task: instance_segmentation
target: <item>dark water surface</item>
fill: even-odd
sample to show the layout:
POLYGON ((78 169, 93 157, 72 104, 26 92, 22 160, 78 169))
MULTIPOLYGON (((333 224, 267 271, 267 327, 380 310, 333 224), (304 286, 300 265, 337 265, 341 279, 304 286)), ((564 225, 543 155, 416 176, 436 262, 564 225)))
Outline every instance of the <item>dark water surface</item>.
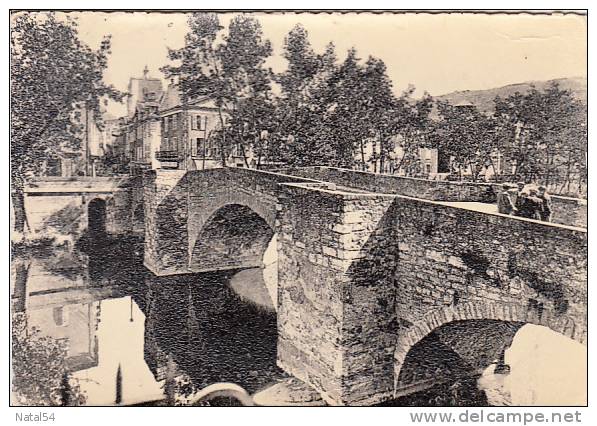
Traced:
MULTIPOLYGON (((261 269, 160 277, 156 277, 142 265, 142 245, 140 241, 106 241, 100 250, 90 250, 90 245, 82 241, 73 249, 64 248, 44 250, 25 256, 22 252, 13 260, 12 303, 15 322, 20 317, 29 333, 36 328, 46 340, 34 345, 62 342, 66 349, 62 361, 71 379, 78 385, 87 405, 181 404, 194 391, 216 382, 234 382, 253 394, 288 377, 276 364, 276 313, 267 295, 261 269)), ((451 381, 382 405, 411 406, 489 405, 486 391, 480 390, 477 377, 451 381)), ((22 359, 26 366, 36 356, 38 347, 13 345, 13 359, 22 359), (18 351, 34 351, 33 356, 18 351)), ((44 377, 28 377, 22 382, 51 380, 44 377)), ((30 371, 26 368, 15 373, 26 374, 30 371)), ((54 381, 59 388, 65 381, 54 381)), ((509 396, 504 396, 502 403, 507 404, 509 396)))

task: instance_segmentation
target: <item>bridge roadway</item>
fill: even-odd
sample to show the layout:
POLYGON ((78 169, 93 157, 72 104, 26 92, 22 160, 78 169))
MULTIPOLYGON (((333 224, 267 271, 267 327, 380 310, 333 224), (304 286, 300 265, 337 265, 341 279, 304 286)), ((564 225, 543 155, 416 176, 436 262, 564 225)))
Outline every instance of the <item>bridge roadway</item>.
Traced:
MULTIPOLYGON (((478 210, 482 203, 494 203, 496 190, 492 185, 429 181, 322 167, 283 170, 279 173, 228 168, 189 172, 158 170, 143 176, 145 224, 145 265, 158 276, 261 266, 265 252, 274 240, 277 254, 277 279, 269 281, 270 293, 277 295, 278 339, 278 366, 315 388, 328 403, 340 405, 370 405, 409 392, 464 367, 476 373, 502 357, 519 328, 528 323, 545 326, 586 346, 587 324, 587 235, 584 227, 542 222, 478 210)), ((581 206, 573 215, 562 215, 562 220, 576 225, 586 204, 575 200, 571 205, 581 206)))

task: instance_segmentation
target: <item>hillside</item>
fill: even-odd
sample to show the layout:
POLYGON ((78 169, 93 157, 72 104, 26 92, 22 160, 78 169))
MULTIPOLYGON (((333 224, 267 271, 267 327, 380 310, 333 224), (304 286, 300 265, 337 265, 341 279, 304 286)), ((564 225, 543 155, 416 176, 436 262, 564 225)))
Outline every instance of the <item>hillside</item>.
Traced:
MULTIPOLYGON (((463 102, 469 102, 477 106, 481 111, 489 113, 493 112, 494 105, 493 101, 496 96, 506 97, 517 92, 523 93, 529 90, 533 84, 539 90, 543 90, 553 82, 559 83, 561 89, 567 89, 572 91, 575 96, 585 104, 587 101, 587 80, 584 76, 574 78, 564 78, 545 81, 536 81, 514 84, 492 89, 482 90, 473 90, 459 91, 439 96, 434 97, 436 100, 447 101, 453 104, 457 104, 463 102)), ((436 116, 436 110, 431 114, 436 116)))

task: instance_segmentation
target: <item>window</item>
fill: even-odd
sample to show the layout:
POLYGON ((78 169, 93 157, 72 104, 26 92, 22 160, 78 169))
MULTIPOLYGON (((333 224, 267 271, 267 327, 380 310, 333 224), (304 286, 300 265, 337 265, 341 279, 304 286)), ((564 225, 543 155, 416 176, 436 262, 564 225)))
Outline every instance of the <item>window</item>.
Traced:
POLYGON ((191 155, 192 157, 196 157, 198 154, 198 152, 199 138, 195 139, 191 139, 191 155))
POLYGON ((165 137, 163 141, 164 150, 170 150, 170 148, 168 144, 169 144, 169 141, 167 137, 165 137))
POLYGON ((197 116, 197 128, 204 131, 206 128, 207 117, 206 116, 204 120, 202 116, 197 116))
POLYGON ((162 125, 164 129, 165 132, 169 131, 168 130, 168 117, 164 117, 162 120, 162 125))
POLYGON ((178 139, 177 137, 173 137, 172 140, 172 150, 178 150, 178 139))

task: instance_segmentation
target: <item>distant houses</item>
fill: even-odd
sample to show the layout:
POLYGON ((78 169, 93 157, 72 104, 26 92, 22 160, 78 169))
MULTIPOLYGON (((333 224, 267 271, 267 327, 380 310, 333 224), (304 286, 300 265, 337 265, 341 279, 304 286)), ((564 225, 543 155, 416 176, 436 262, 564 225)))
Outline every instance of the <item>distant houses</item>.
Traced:
MULTIPOLYGON (((161 79, 149 78, 146 68, 143 78, 130 78, 127 103, 127 116, 119 118, 119 127, 115 134, 113 151, 123 168, 127 166, 131 173, 136 174, 143 170, 159 168, 189 170, 208 169, 222 165, 222 152, 218 137, 222 124, 226 124, 229 118, 227 111, 223 109, 221 117, 214 100, 209 96, 202 96, 183 102, 180 87, 173 79, 164 91, 161 79)), ((245 159, 240 153, 239 147, 234 146, 232 150, 224 153, 227 165, 244 167, 245 159)), ((252 154, 245 152, 245 156, 252 154)))

